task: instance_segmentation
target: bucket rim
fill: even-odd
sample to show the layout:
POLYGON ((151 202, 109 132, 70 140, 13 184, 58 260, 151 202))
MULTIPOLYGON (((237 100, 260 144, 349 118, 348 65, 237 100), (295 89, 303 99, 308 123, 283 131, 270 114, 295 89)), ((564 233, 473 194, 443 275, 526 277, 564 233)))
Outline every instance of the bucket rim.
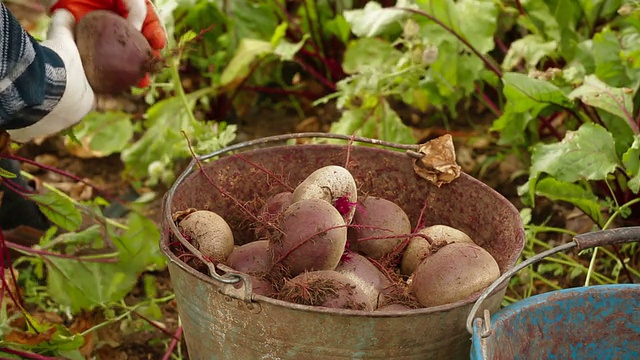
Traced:
POLYGON ((564 300, 573 297, 580 297, 587 296, 605 291, 617 294, 617 293, 638 292, 640 295, 640 284, 603 284, 562 289, 536 295, 530 297, 511 304, 505 307, 499 311, 491 315, 491 323, 494 324, 501 320, 531 307, 532 305, 547 301, 552 298, 556 301, 564 300))
POLYGON ((476 354, 476 358, 483 359, 478 354, 482 354, 486 343, 482 340, 492 336, 495 327, 499 327, 506 321, 541 304, 550 301, 555 303, 574 298, 587 298, 596 294, 601 294, 605 292, 612 296, 630 293, 640 293, 640 284, 603 284, 562 289, 536 295, 530 297, 511 304, 496 312, 490 315, 490 319, 475 318, 473 321, 472 346, 471 352, 476 354), (487 331, 491 332, 486 336, 487 331), (485 326, 488 322, 489 326, 485 326))
MULTIPOLYGON (((409 316, 443 312, 449 311, 475 303, 482 294, 484 290, 479 290, 466 298, 452 303, 431 307, 405 310, 383 311, 374 311, 327 308, 292 303, 257 294, 251 293, 251 283, 247 276, 237 273, 228 272, 223 275, 218 274, 219 268, 201 258, 200 252, 181 236, 179 231, 172 218, 170 209, 173 196, 181 184, 190 176, 197 171, 197 167, 200 162, 238 150, 272 143, 305 138, 323 138, 365 143, 393 148, 406 151, 408 156, 415 158, 420 144, 409 145, 405 144, 400 144, 362 137, 319 132, 307 132, 273 136, 239 143, 192 159, 188 166, 176 179, 174 183, 164 196, 162 220, 183 245, 207 265, 211 274, 207 275, 193 268, 178 258, 170 249, 168 236, 162 236, 160 246, 162 253, 168 258, 170 262, 189 274, 210 285, 221 287, 233 288, 233 284, 244 283, 249 286, 242 286, 243 291, 234 290, 222 293, 236 298, 233 294, 244 293, 237 298, 246 302, 266 303, 291 309, 344 316, 387 317, 409 316)), ((461 171, 459 176, 476 183, 479 187, 495 195, 501 196, 497 191, 486 184, 461 171)), ((269 148, 279 148, 293 146, 332 146, 339 147, 345 145, 321 143, 323 144, 289 144, 273 145, 269 148)), ((486 297, 489 297, 504 290, 509 285, 505 283, 494 288, 486 297)), ((501 199, 504 205, 518 212, 514 205, 506 199, 501 199)), ((524 237, 524 227, 520 226, 519 230, 524 237)), ((258 148, 245 151, 258 151, 258 148)), ((392 151, 388 149, 378 149, 384 151, 392 151)))
POLYGON ((602 285, 596 285, 568 288, 535 295, 511 304, 490 315, 485 313, 486 318, 477 318, 473 319, 473 329, 471 347, 470 351, 471 359, 488 359, 488 352, 490 347, 495 347, 496 341, 490 338, 495 335, 496 330, 505 329, 505 323, 515 318, 518 318, 521 314, 531 312, 542 305, 563 303, 568 300, 577 300, 588 299, 596 295, 606 296, 608 298, 620 298, 621 295, 637 295, 640 291, 640 284, 604 284, 602 285))

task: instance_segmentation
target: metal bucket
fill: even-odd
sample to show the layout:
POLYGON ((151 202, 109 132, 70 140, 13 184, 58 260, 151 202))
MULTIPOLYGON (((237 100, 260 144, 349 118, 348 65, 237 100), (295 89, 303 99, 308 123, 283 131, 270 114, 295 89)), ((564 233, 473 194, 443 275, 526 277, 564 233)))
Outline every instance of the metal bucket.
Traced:
MULTIPOLYGON (((283 175, 290 184, 297 184, 317 168, 331 164, 344 165, 349 150, 349 168, 362 192, 391 199, 404 209, 414 222, 427 200, 426 224, 446 224, 466 232, 495 257, 502 272, 512 268, 521 253, 525 239, 523 226, 517 209, 498 193, 476 179, 464 174, 449 184, 438 188, 415 174, 412 158, 392 147, 401 146, 373 140, 320 133, 303 133, 261 139, 232 146, 198 159, 202 161, 216 157, 214 161, 205 164, 201 173, 194 160, 165 196, 161 248, 170 261, 168 265, 190 359, 468 359, 471 342, 465 328, 465 319, 479 293, 459 302, 431 308, 383 313, 335 309, 298 305, 252 294, 250 280, 224 267, 209 265, 209 275, 197 271, 183 262, 171 251, 170 242, 178 240, 188 244, 171 219, 173 212, 189 208, 208 209, 222 215, 234 230, 235 241, 240 244, 251 238, 238 206, 217 191, 210 181, 241 201, 250 201, 258 197, 264 198, 284 190, 271 178, 265 175, 264 169, 283 175), (310 138, 336 138, 387 146, 391 148, 321 144, 282 145, 285 139, 310 138)), ((487 309, 497 310, 507 287, 495 289, 484 305, 487 309)), ((413 149, 405 144, 403 149, 413 149)))
POLYGON ((572 242, 537 255, 520 264, 504 274, 480 296, 467 321, 468 330, 472 335, 471 360, 513 359, 640 359, 640 285, 602 285, 560 290, 534 296, 508 306, 492 315, 486 309, 484 318, 474 318, 475 310, 479 309, 486 295, 521 269, 539 261, 552 254, 574 247, 582 249, 616 243, 640 241, 640 227, 629 227, 595 232, 576 236, 572 242))

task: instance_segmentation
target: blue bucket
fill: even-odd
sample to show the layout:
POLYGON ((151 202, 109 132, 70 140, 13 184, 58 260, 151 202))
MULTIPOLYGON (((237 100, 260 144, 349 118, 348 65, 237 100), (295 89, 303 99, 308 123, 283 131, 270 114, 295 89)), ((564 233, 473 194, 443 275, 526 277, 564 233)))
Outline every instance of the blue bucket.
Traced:
POLYGON ((489 294, 494 287, 507 280, 518 271, 555 253, 574 247, 581 249, 610 244, 640 241, 640 227, 630 227, 595 232, 576 236, 572 242, 537 255, 519 264, 501 277, 481 295, 473 308, 467 321, 467 328, 472 337, 471 360, 513 359, 611 359, 622 360, 640 359, 640 285, 603 285, 561 290, 534 296, 508 306, 492 315, 486 310, 483 317, 474 317, 484 298, 484 294, 489 294))

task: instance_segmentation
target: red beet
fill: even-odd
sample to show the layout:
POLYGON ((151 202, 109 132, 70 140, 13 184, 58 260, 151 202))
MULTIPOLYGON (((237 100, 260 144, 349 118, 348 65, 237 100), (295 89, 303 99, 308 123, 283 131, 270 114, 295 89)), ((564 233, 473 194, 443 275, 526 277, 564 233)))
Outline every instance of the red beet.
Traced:
POLYGON ((160 60, 155 57, 151 48, 145 37, 122 17, 111 11, 100 10, 91 12, 81 18, 76 27, 75 36, 84 70, 90 85, 96 94, 117 94, 126 91, 136 84, 147 73, 160 71, 160 60))
POLYGON ((344 251, 347 238, 347 231, 343 217, 329 202, 318 199, 304 199, 292 204, 285 210, 280 226, 283 232, 281 236, 270 239, 269 247, 275 264, 284 267, 289 276, 295 276, 306 271, 323 270, 332 270, 336 268, 344 251))
POLYGON ((357 286, 355 282, 346 276, 337 272, 330 270, 305 272, 287 281, 279 294, 279 298, 285 301, 299 304, 335 308, 373 311, 373 305, 369 302, 369 297, 357 286))

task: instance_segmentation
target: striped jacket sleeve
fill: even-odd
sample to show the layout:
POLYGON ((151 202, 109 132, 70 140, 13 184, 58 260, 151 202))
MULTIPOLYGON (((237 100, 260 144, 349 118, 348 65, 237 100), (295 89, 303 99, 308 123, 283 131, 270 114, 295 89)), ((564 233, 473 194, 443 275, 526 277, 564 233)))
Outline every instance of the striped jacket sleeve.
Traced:
POLYGON ((37 41, 26 32, 15 18, 0 0, 0 130, 10 130, 24 128, 37 122, 45 116, 57 105, 65 91, 67 73, 62 61, 56 53, 45 47, 40 46, 37 41))

